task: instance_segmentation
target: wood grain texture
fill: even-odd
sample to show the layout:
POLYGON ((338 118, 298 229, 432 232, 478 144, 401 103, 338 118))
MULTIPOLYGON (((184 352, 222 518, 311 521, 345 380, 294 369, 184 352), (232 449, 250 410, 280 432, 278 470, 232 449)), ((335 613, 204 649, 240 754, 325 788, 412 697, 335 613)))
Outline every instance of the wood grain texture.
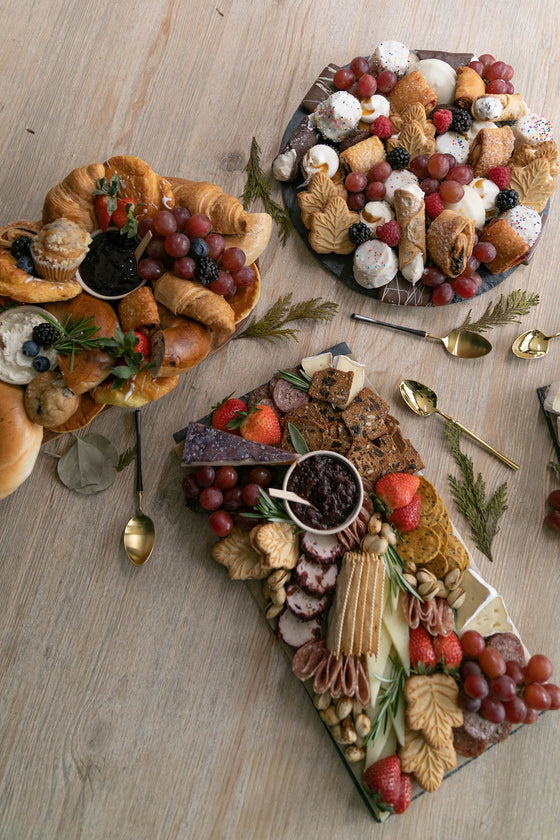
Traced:
MULTIPOLYGON (((424 457, 427 474, 453 511, 446 476, 455 469, 439 418, 417 419, 399 403, 397 385, 403 376, 427 382, 440 393, 440 406, 523 465, 515 475, 466 439, 464 446, 492 490, 507 478, 510 507, 496 541, 493 565, 474 549, 458 513, 455 517, 483 574, 502 593, 529 649, 548 653, 560 675, 557 629, 559 537, 543 528, 546 495, 556 484, 546 466, 553 453, 534 389, 560 376, 560 346, 553 344, 548 358, 528 364, 508 352, 515 335, 535 324, 546 333, 560 329, 560 299, 556 291, 560 214, 554 199, 545 236, 533 260, 489 297, 522 287, 541 293, 542 305, 522 322, 492 331, 493 354, 467 363, 447 356, 439 345, 350 321, 353 310, 444 335, 472 309, 475 319, 485 310, 489 296, 437 311, 403 311, 358 296, 325 272, 295 237, 283 249, 275 237, 262 258, 261 313, 284 290, 298 300, 317 295, 340 303, 334 322, 302 329, 299 344, 270 345, 238 340, 185 375, 169 398, 143 408, 144 509, 157 521, 157 547, 145 568, 133 568, 122 550, 122 528, 134 509, 134 469, 126 468, 108 491, 86 499, 67 491, 55 478, 56 457, 71 443, 66 437, 48 443, 27 483, 0 504, 0 837, 4 840, 104 840, 108 838, 232 840, 371 837, 436 837, 551 838, 557 836, 560 715, 549 714, 446 781, 438 794, 422 796, 406 814, 379 827, 372 822, 313 709, 244 585, 232 583, 210 557, 207 525, 184 508, 172 434, 232 390, 243 393, 281 367, 345 339, 424 457)), ((515 83, 532 107, 560 126, 558 14, 553 0, 524 2, 394 1, 386 4, 247 0, 121 2, 7 0, 1 5, 0 110, 0 188, 2 220, 39 217, 45 192, 74 167, 126 152, 140 156, 160 172, 218 183, 225 191, 240 195, 252 136, 258 137, 264 166, 270 166, 285 126, 311 82, 328 61, 341 63, 370 52, 382 38, 396 38, 413 46, 489 52, 515 66, 515 83)), ((99 415, 91 427, 124 451, 134 440, 134 411, 116 410, 99 415)))

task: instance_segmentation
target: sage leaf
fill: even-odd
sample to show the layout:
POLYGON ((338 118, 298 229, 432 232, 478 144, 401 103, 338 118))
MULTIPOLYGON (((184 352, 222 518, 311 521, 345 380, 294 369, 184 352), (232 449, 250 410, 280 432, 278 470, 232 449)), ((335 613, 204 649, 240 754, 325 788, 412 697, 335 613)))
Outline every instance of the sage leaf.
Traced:
POLYGON ((301 455, 307 454, 310 450, 303 436, 294 424, 288 422, 288 429, 292 445, 297 453, 301 455))
POLYGON ((116 448, 109 440, 101 435, 91 433, 82 437, 75 437, 75 442, 59 460, 57 467, 57 472, 62 483, 70 489, 82 494, 87 495, 102 491, 112 484, 116 476, 116 468, 119 457, 116 448))

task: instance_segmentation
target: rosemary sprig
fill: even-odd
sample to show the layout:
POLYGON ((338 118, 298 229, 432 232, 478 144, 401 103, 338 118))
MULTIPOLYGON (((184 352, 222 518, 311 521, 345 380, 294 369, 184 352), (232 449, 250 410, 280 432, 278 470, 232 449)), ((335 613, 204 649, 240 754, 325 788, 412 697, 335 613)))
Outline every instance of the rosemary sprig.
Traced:
POLYGON ((259 499, 255 506, 255 512, 248 512, 243 514, 244 516, 259 519, 264 518, 269 521, 295 524, 286 511, 282 503, 272 498, 261 489, 259 499))
POLYGON ((387 579, 389 587, 390 603, 398 596, 399 591, 405 592, 412 595, 421 601, 423 600, 416 590, 404 579, 405 565, 403 560, 394 546, 389 544, 388 548, 384 556, 387 579))
POLYGON ((454 457, 463 477, 459 479, 451 475, 448 476, 451 492, 458 509, 467 519, 473 540, 477 548, 491 561, 493 560, 491 548, 493 539, 500 529, 498 524, 501 517, 507 510, 507 482, 503 483, 488 499, 486 495, 486 485, 480 473, 474 478, 473 461, 460 448, 461 431, 452 421, 445 424, 445 432, 454 457))
POLYGON ((77 321, 73 321, 71 316, 68 316, 63 324, 51 318, 47 312, 43 312, 41 316, 58 330, 58 336, 52 345, 59 355, 71 355, 70 369, 72 371, 76 353, 81 350, 103 349, 107 340, 105 337, 95 335, 99 332, 92 316, 81 316, 77 321))
POLYGON ((291 229, 291 223, 288 213, 277 203, 271 197, 269 184, 260 164, 261 150, 254 136, 251 145, 251 149, 248 162, 245 168, 247 179, 241 200, 244 208, 247 210, 251 203, 257 198, 261 199, 266 212, 270 214, 278 226, 278 236, 282 244, 285 245, 291 229))
POLYGON ((391 675, 388 679, 377 675, 375 676, 384 684, 379 691, 379 705, 370 730, 364 740, 364 744, 367 744, 370 740, 375 741, 381 732, 385 732, 389 721, 390 712, 393 716, 397 716, 399 703, 403 694, 406 675, 403 667, 397 658, 391 659, 392 665, 391 675))
POLYGON ((292 304, 292 293, 290 292, 278 298, 260 319, 253 318, 245 330, 234 338, 261 338, 271 343, 283 340, 293 340, 298 341, 298 330, 285 325, 302 320, 324 321, 331 322, 338 309, 338 304, 330 301, 322 301, 320 297, 292 304))
POLYGON ((136 453, 137 449, 135 444, 134 446, 126 450, 120 454, 117 464, 115 468, 117 472, 121 471, 136 459, 136 453))
POLYGON ((477 321, 471 321, 472 310, 470 310, 460 328, 481 333, 494 327, 510 323, 520 323, 519 316, 527 315, 531 308, 539 304, 540 299, 538 294, 529 294, 525 291, 515 290, 505 297, 500 294, 500 298, 494 305, 490 302, 483 314, 477 321))
POLYGON ((311 377, 301 369, 296 372, 284 369, 277 372, 277 377, 286 380, 295 387, 303 391, 307 392, 311 381, 311 377))

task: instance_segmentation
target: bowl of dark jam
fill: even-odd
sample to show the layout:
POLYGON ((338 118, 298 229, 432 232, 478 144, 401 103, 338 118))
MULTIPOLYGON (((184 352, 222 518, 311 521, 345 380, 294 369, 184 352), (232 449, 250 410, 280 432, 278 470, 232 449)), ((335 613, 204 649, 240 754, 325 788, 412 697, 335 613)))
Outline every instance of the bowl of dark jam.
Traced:
POLYGON ((312 504, 308 505, 285 501, 285 506, 294 523, 304 530, 323 535, 335 534, 350 526, 359 514, 363 501, 364 490, 360 475, 354 464, 348 459, 340 454, 324 450, 318 450, 301 456, 287 469, 282 488, 296 493, 312 504))
POLYGON ((116 228, 110 228, 105 231, 97 231, 93 234, 89 250, 76 273, 76 278, 84 290, 95 297, 107 300, 119 300, 146 282, 138 275, 136 259, 134 253, 138 245, 137 238, 129 238, 116 228))

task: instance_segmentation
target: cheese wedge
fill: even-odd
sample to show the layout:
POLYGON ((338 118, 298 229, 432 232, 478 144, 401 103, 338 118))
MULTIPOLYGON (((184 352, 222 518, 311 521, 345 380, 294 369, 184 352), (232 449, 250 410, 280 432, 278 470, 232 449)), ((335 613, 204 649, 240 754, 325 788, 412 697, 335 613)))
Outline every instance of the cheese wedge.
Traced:
POLYGON ((560 380, 556 380, 549 386, 543 406, 544 409, 552 413, 560 415, 560 380))
POLYGON ((302 359, 300 365, 306 374, 307 374, 311 377, 316 373, 321 370, 331 367, 333 360, 332 353, 328 352, 324 353, 302 359))
POLYGON ((365 365, 356 361, 349 356, 336 356, 333 361, 333 365, 335 369, 348 372, 352 372, 354 375, 349 396, 347 402, 343 408, 347 408, 352 403, 359 392, 363 389, 365 382, 365 365))
POLYGON ((409 637, 409 628, 405 618, 401 599, 399 598, 391 611, 388 601, 383 614, 383 624, 390 636, 394 647, 407 674, 410 672, 409 637))
POLYGON ((389 657, 392 649, 392 640, 386 628, 382 624, 380 635, 379 652, 377 657, 371 656, 366 657, 371 696, 370 709, 374 711, 381 684, 382 684, 377 675, 386 677, 390 676, 392 665, 389 657))
POLYGON ((367 746, 366 761, 366 767, 367 767, 382 758, 395 754, 397 746, 397 739, 390 720, 385 732, 381 732, 374 742, 370 741, 367 746))
POLYGON ((456 624, 457 630, 461 632, 466 624, 486 602, 497 596, 496 590, 484 581, 479 574, 470 567, 465 571, 461 586, 466 594, 465 603, 457 610, 456 617, 456 624))
POLYGON ((397 741, 401 746, 405 746, 405 710, 404 695, 400 695, 397 710, 395 714, 389 708, 389 714, 396 737, 397 741))

